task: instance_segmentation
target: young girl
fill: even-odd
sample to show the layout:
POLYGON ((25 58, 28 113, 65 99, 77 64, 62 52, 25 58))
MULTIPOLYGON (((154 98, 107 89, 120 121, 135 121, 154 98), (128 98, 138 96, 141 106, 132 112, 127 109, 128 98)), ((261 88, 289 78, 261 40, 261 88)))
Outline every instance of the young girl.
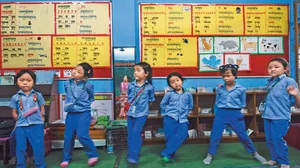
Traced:
POLYGON ((227 125, 230 125, 237 135, 248 153, 251 153, 260 163, 264 164, 267 162, 266 159, 259 155, 256 150, 251 140, 247 134, 243 115, 241 112, 242 108, 246 107, 246 89, 241 86, 234 81, 237 77, 238 69, 238 65, 227 64, 220 66, 219 70, 222 77, 225 83, 225 84, 217 88, 216 93, 216 105, 218 110, 215 116, 214 120, 211 134, 210 139, 209 151, 207 157, 203 160, 204 164, 210 164, 212 159, 213 155, 215 155, 217 150, 217 146, 218 146, 222 137, 222 133, 224 129, 227 125))
POLYGON ((271 77, 268 81, 267 88, 269 92, 265 99, 264 108, 260 111, 264 114, 262 114, 262 118, 264 118, 264 126, 265 136, 266 142, 271 154, 271 160, 267 162, 270 165, 281 164, 281 168, 289 168, 288 147, 286 142, 283 138, 286 134, 289 128, 290 123, 291 119, 291 112, 290 107, 296 103, 299 108, 300 106, 300 99, 298 87, 297 83, 291 78, 287 77, 286 72, 287 74, 288 68, 288 63, 285 59, 281 58, 273 58, 268 64, 268 72, 271 77))
POLYGON ((133 163, 138 163, 142 142, 141 133, 146 120, 149 113, 149 104, 155 100, 154 95, 154 89, 152 85, 152 70, 149 64, 144 62, 140 62, 134 66, 134 73, 135 81, 131 82, 128 86, 128 102, 132 102, 127 114, 127 120, 128 124, 127 128, 128 132, 128 162, 133 163), (134 100, 132 103, 133 98, 134 100))
POLYGON ((27 139, 31 145, 33 149, 35 163, 36 167, 41 168, 45 168, 46 166, 44 155, 44 114, 45 110, 44 105, 45 105, 45 101, 41 93, 34 90, 33 87, 36 81, 36 76, 34 72, 30 70, 20 70, 16 76, 16 82, 20 89, 17 94, 13 95, 9 106, 12 108, 12 115, 15 120, 17 120, 15 131, 16 135, 16 146, 17 168, 26 168, 26 160, 25 162, 26 155, 27 139))
POLYGON ((125 119, 126 115, 126 114, 124 110, 125 102, 126 104, 128 97, 128 93, 127 95, 129 80, 128 82, 128 77, 126 74, 123 79, 123 81, 120 85, 120 103, 121 107, 119 116, 122 117, 124 117, 125 119))
POLYGON ((78 139, 83 146, 84 150, 88 157, 88 165, 92 166, 96 164, 98 160, 98 154, 89 134, 89 130, 91 119, 91 104, 94 100, 94 86, 86 80, 93 76, 93 70, 91 66, 87 63, 79 63, 74 70, 73 68, 71 79, 67 80, 64 85, 66 94, 65 104, 64 111, 68 112, 65 123, 64 144, 63 155, 63 160, 60 166, 63 167, 67 167, 71 160, 75 137, 77 135, 78 139))
POLYGON ((163 161, 167 162, 171 161, 174 162, 175 153, 179 148, 188 136, 188 123, 189 123, 187 118, 189 113, 193 108, 193 98, 190 92, 186 91, 182 88, 183 78, 178 72, 173 72, 168 75, 167 80, 168 85, 173 89, 168 91, 161 101, 160 106, 161 110, 165 111, 164 122, 164 132, 165 136, 166 148, 159 154, 163 157, 163 161))

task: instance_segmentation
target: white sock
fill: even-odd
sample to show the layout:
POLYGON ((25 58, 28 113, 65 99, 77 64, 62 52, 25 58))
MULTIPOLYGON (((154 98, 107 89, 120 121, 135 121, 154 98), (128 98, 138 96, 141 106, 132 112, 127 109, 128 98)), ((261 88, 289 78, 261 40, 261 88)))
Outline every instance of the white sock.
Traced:
POLYGON ((210 164, 212 160, 212 155, 208 154, 207 156, 203 161, 204 164, 210 164))

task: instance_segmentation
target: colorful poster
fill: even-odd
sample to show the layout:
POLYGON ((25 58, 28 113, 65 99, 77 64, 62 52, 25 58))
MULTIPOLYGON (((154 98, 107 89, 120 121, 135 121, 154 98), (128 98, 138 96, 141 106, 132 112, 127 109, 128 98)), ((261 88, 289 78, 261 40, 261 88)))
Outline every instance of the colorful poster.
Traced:
POLYGON ((221 6, 216 6, 216 34, 221 35, 243 35, 244 33, 244 29, 243 22, 244 24, 243 11, 243 6, 239 5, 241 6, 236 5, 234 6, 223 6, 219 5, 221 6))
POLYGON ((214 37, 208 37, 202 36, 204 37, 198 37, 198 46, 199 44, 198 49, 199 49, 198 53, 202 54, 203 53, 214 53, 214 37))
POLYGON ((222 64, 223 66, 223 54, 199 54, 199 70, 200 72, 204 72, 219 71, 219 68, 222 64))
POLYGON ((149 63, 152 67, 193 67, 197 66, 197 57, 194 56, 197 55, 197 38, 193 37, 163 37, 151 38, 146 37, 142 39, 142 60, 149 63))
POLYGON ((110 15, 109 10, 110 6, 109 3, 101 4, 92 3, 80 4, 64 4, 56 4, 56 22, 57 34, 103 34, 110 35, 110 15))
POLYGON ((215 37, 214 40, 214 48, 215 46, 214 52, 217 53, 234 52, 239 52, 240 50, 240 46, 239 37, 215 37))
POLYGON ((284 48, 283 37, 259 37, 258 39, 259 45, 259 49, 258 47, 259 54, 284 54, 284 48))
POLYGON ((271 35, 288 35, 289 29, 289 22, 288 15, 289 17, 288 10, 288 6, 266 6, 266 34, 271 35))
POLYGON ((110 55, 110 41, 109 37, 105 36, 58 36, 53 38, 53 67, 73 67, 82 62, 86 62, 90 64, 94 67, 109 67, 111 59, 110 55))
POLYGON ((1 30, 1 34, 5 35, 22 34, 54 34, 54 4, 42 3, 44 4, 5 4, 1 6, 1 23, 2 21, 1 30), (41 23, 45 23, 45 20, 48 20, 47 25, 41 23))
POLYGON ((242 54, 236 53, 238 54, 234 53, 232 54, 230 53, 225 53, 224 56, 225 64, 235 64, 239 66, 239 71, 247 71, 251 70, 250 65, 250 54, 240 53, 242 54))
POLYGON ((257 54, 258 52, 258 37, 248 36, 250 37, 245 36, 241 36, 240 39, 240 52, 243 53, 252 53, 257 54))
POLYGON ((142 15, 141 22, 141 30, 142 35, 189 35, 192 33, 191 30, 191 6, 189 5, 142 5, 141 10, 142 15))
POLYGON ((196 35, 211 35, 216 34, 216 6, 212 6, 193 6, 193 34, 196 35))
POLYGON ((36 67, 51 67, 51 37, 49 36, 7 36, 1 38, 2 46, 2 68, 15 68, 36 67))
POLYGON ((262 35, 266 34, 266 29, 265 25, 266 19, 266 7, 264 6, 245 6, 245 35, 262 35))

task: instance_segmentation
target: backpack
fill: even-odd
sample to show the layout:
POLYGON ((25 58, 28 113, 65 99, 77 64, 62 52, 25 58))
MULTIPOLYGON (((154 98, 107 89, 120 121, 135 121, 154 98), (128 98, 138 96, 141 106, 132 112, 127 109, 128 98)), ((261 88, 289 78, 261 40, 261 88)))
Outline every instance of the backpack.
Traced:
POLYGON ((12 131, 14 130, 16 122, 15 120, 3 120, 5 121, 0 121, 0 138, 9 137, 12 131))

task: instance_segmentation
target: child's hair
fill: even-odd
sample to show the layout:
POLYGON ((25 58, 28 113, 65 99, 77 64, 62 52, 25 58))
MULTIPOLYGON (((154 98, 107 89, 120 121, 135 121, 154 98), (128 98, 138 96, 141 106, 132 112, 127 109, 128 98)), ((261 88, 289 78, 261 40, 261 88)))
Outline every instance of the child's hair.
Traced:
POLYGON ((76 66, 81 66, 83 68, 84 72, 84 77, 90 78, 93 77, 93 69, 91 65, 85 62, 79 64, 76 66))
POLYGON ((171 73, 167 76, 167 80, 168 86, 172 88, 172 87, 169 80, 170 80, 171 77, 176 76, 181 79, 182 83, 184 80, 184 79, 181 74, 180 74, 177 72, 173 72, 171 73))
POLYGON ((223 75, 227 70, 228 72, 228 70, 232 72, 233 76, 235 76, 236 79, 237 77, 239 66, 235 64, 225 64, 227 65, 223 65, 219 67, 220 74, 223 75))
POLYGON ((147 80, 151 85, 152 83, 152 69, 150 65, 148 63, 144 62, 140 62, 140 63, 135 64, 135 66, 141 66, 146 74, 147 71, 148 73, 147 80))
MULTIPOLYGON (((276 61, 281 63, 286 71, 287 69, 288 71, 289 64, 284 58, 278 57, 279 58, 275 58, 270 61, 269 61, 268 65, 272 62, 276 61)), ((289 76, 288 72, 285 72, 286 76, 289 76)))
POLYGON ((23 75, 27 73, 31 76, 33 80, 33 84, 37 83, 36 82, 36 75, 32 70, 22 69, 24 70, 20 70, 16 75, 15 80, 16 85, 18 80, 22 75, 23 75))
POLYGON ((122 79, 121 77, 121 81, 123 81, 124 77, 126 76, 129 83, 131 79, 128 75, 124 75, 122 79))

